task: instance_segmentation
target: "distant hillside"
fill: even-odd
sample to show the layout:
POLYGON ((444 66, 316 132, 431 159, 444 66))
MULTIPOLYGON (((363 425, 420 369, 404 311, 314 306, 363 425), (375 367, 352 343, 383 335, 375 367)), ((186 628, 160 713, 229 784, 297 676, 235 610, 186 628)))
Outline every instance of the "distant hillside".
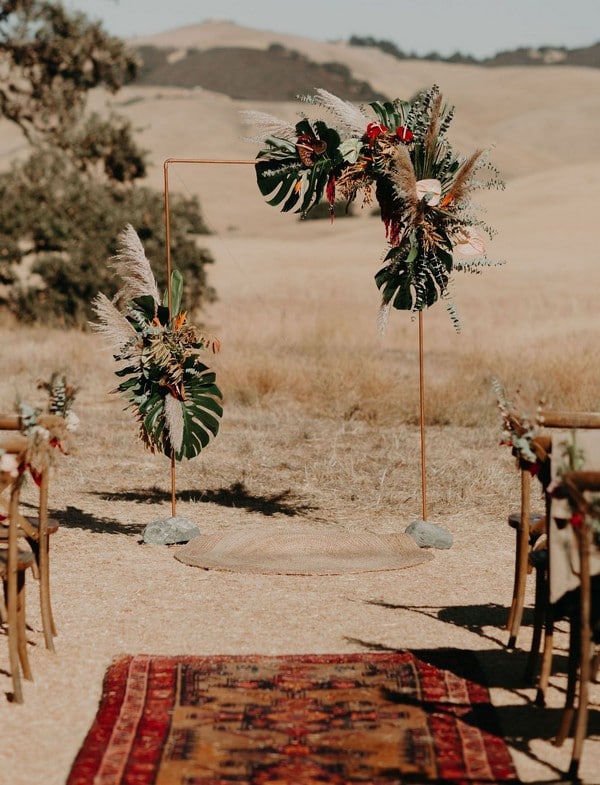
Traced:
POLYGON ((473 64, 494 67, 506 66, 553 65, 579 66, 596 68, 600 67, 600 42, 588 47, 569 50, 564 47, 547 46, 535 48, 522 47, 515 50, 500 52, 490 58, 480 59, 457 52, 449 57, 443 57, 434 51, 421 57, 413 53, 407 53, 392 42, 368 37, 352 36, 348 43, 353 46, 361 46, 374 47, 398 59, 417 59, 456 63, 473 64))
MULTIPOLYGON (((136 83, 140 85, 191 88, 199 87, 239 100, 290 101, 318 86, 345 99, 358 103, 389 98, 373 88, 370 83, 356 77, 348 65, 333 59, 338 55, 330 46, 327 60, 316 62, 316 49, 309 53, 299 41, 288 36, 280 36, 276 42, 265 33, 245 29, 228 23, 208 22, 201 25, 178 29, 162 36, 140 40, 134 45, 142 64, 136 83)), ((391 42, 370 37, 353 36, 344 45, 346 49, 371 48, 398 60, 429 61, 482 66, 492 68, 507 66, 548 66, 564 65, 600 68, 600 43, 584 48, 570 50, 558 47, 524 48, 498 53, 494 57, 480 60, 457 52, 449 57, 443 57, 434 51, 422 57, 404 52, 391 42)))
POLYGON ((265 50, 242 47, 219 47, 202 50, 195 48, 180 50, 146 45, 137 48, 142 64, 136 84, 194 88, 199 87, 227 95, 234 99, 249 100, 282 101, 293 100, 300 94, 306 93, 307 85, 321 87, 346 100, 364 102, 386 99, 366 82, 354 78, 349 68, 344 64, 332 62, 320 63, 313 62, 303 54, 275 43, 265 50))

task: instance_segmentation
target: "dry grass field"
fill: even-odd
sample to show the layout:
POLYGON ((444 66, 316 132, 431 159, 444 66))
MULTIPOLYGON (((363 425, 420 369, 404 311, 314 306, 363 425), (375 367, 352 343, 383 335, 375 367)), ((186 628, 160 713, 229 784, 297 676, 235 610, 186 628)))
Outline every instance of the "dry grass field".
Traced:
MULTIPOLYGON (((516 653, 505 651, 505 622, 512 581, 513 534, 505 519, 518 505, 518 476, 508 449, 499 445, 500 422, 490 382, 494 375, 533 406, 543 397, 552 408, 599 409, 598 371, 600 323, 596 209, 600 163, 590 126, 599 121, 600 72, 524 69, 513 74, 423 63, 392 64, 380 53, 335 49, 374 87, 404 94, 435 80, 457 108, 457 146, 466 153, 480 143, 493 143, 507 183, 506 191, 481 194, 489 222, 499 230, 491 255, 507 262, 478 276, 456 275, 454 296, 464 329, 457 335, 442 304, 424 314, 427 518, 451 531, 455 545, 429 562, 403 571, 311 578, 207 572, 182 565, 172 557, 177 548, 139 544, 144 525, 171 512, 168 460, 146 453, 137 439, 135 422, 111 390, 115 383, 111 358, 95 334, 3 325, 0 408, 11 411, 16 397, 41 401, 35 383, 61 368, 80 389, 75 408, 81 419, 74 453, 62 460, 53 477, 50 505, 63 526, 52 542, 54 604, 59 630, 54 656, 44 650, 34 590, 29 592, 33 683, 26 683, 23 707, 0 699, 4 743, 0 751, 1 785, 61 785, 96 711, 103 674, 112 657, 121 653, 273 653, 358 651, 367 646, 405 648, 453 646, 478 651, 523 782, 551 782, 569 765, 570 745, 557 749, 550 744, 562 701, 563 677, 554 676, 547 710, 533 706, 534 691, 520 679, 530 628, 525 626, 516 653), (547 123, 551 105, 561 122, 570 111, 580 143, 563 144, 547 123)), ((220 436, 198 459, 177 467, 178 513, 195 521, 206 534, 256 523, 275 530, 290 525, 348 531, 400 532, 421 515, 418 359, 418 323, 405 313, 393 312, 383 336, 377 329, 379 298, 373 279, 385 247, 381 221, 366 213, 338 221, 299 221, 263 204, 249 166, 173 165, 172 189, 199 195, 212 235, 202 240, 216 258, 210 277, 220 299, 198 318, 222 340, 222 352, 214 360, 226 403, 220 436)), ((203 92, 131 90, 122 104, 141 130, 156 162, 152 176, 159 186, 163 159, 171 157, 252 158, 255 149, 243 141, 236 102, 203 92)), ((586 785, 599 785, 600 742, 597 693, 581 774, 586 785)), ((0 646, 0 693, 10 692, 6 655, 0 646)), ((267 107, 276 113, 297 111, 292 105, 267 107)), ((314 58, 316 44, 299 41, 314 58)), ((34 503, 33 488, 26 488, 25 500, 34 503)))

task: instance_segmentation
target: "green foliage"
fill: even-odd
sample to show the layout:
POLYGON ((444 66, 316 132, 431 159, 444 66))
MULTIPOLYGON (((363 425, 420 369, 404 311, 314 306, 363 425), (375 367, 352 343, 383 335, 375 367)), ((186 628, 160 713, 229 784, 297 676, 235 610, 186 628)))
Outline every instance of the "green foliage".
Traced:
POLYGON ((283 212, 294 211, 306 216, 326 196, 332 216, 337 202, 352 203, 361 191, 367 204, 375 196, 389 246, 384 265, 376 274, 375 281, 382 295, 382 315, 387 314, 389 308, 418 312, 443 299, 457 330, 460 323, 449 297, 449 287, 453 270, 476 272, 488 264, 481 232, 493 237, 493 231, 476 214, 470 194, 478 188, 502 188, 503 184, 496 169, 487 161, 480 149, 466 159, 452 149, 446 135, 455 110, 444 104, 438 87, 434 85, 409 100, 373 101, 366 111, 320 88, 315 95, 303 97, 306 102, 324 107, 338 124, 336 128, 323 121, 304 118, 293 126, 257 113, 253 119, 261 123, 266 135, 255 166, 258 188, 268 203, 283 212), (485 168, 489 173, 481 179, 476 175, 485 168))
MULTIPOLYGON (((115 113, 105 117, 87 111, 87 93, 98 86, 114 93, 136 74, 137 61, 121 40, 108 35, 99 24, 89 22, 83 14, 67 12, 60 3, 37 0, 16 0, 0 3, 0 64, 4 76, 0 85, 0 116, 17 124, 31 145, 30 159, 14 164, 9 172, 0 176, 0 282, 10 287, 0 302, 20 319, 83 326, 92 314, 90 302, 99 289, 109 291, 115 287, 104 263, 115 251, 115 239, 126 223, 134 225, 156 262, 158 272, 164 267, 164 210, 162 193, 134 185, 146 172, 146 153, 135 144, 129 121, 115 113)), ((172 247, 174 260, 190 282, 184 296, 189 308, 196 309, 215 295, 206 282, 205 265, 213 261, 208 253, 197 248, 195 235, 206 232, 197 200, 172 197, 172 247)))
MULTIPOLYGON (((14 164, 10 172, 0 176, 0 259, 4 259, 8 270, 21 268, 23 274, 20 282, 14 283, 4 304, 19 320, 83 327, 92 316, 90 302, 100 289, 111 296, 116 290, 115 278, 104 262, 116 252, 116 240, 126 221, 136 228, 156 269, 159 285, 165 286, 164 206, 162 193, 140 186, 121 187, 80 172, 70 158, 59 152, 40 149, 24 164, 14 164)), ((171 195, 172 225, 171 229, 172 255, 177 267, 185 273, 188 285, 184 298, 185 307, 193 311, 214 299, 214 291, 207 285, 206 266, 212 262, 212 257, 196 245, 197 235, 208 232, 203 224, 198 201, 171 195)))
POLYGON ((68 13, 60 3, 41 0, 7 0, 0 5, 0 60, 3 77, 0 86, 0 111, 5 118, 18 124, 30 141, 51 136, 60 144, 62 133, 84 109, 86 96, 89 90, 101 86, 112 92, 118 91, 123 84, 135 76, 138 62, 129 52, 123 41, 107 34, 99 24, 90 22, 82 13, 68 13))
MULTIPOLYGON (((195 458, 218 433, 222 412, 222 394, 216 383, 215 373, 199 359, 200 352, 210 347, 216 350, 218 343, 214 339, 201 335, 193 326, 188 324, 185 312, 179 311, 183 287, 183 275, 177 270, 172 273, 171 284, 172 309, 158 304, 151 295, 143 295, 126 302, 122 313, 132 329, 131 334, 120 340, 114 356, 121 367, 115 372, 121 380, 116 390, 127 400, 129 409, 133 410, 140 425, 140 437, 148 448, 179 460, 195 458)), ((111 328, 112 311, 99 306, 97 312, 105 332, 111 328)), ((166 292, 163 303, 167 301, 166 292)))

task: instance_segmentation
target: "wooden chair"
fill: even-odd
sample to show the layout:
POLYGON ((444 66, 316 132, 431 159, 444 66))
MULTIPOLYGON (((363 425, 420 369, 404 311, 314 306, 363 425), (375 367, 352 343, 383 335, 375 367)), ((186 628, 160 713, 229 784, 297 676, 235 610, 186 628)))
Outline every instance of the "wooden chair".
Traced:
MULTIPOLYGON (((550 600, 549 592, 550 576, 550 565, 547 554, 540 554, 540 558, 532 561, 536 574, 536 590, 534 604, 534 624, 531 644, 524 677, 532 683, 538 671, 536 701, 537 705, 544 705, 546 692, 551 674, 554 646, 554 629, 558 611, 550 600), (540 658, 540 646, 543 639, 543 646, 540 658)), ((600 412, 574 412, 549 410, 542 413, 544 429, 553 431, 578 430, 591 430, 600 429, 600 412)), ((555 470, 552 465, 553 460, 558 460, 560 456, 553 456, 552 438, 545 434, 537 439, 547 456, 541 475, 542 485, 545 492, 555 470)), ((550 497, 545 493, 546 520, 550 515, 550 497)), ((545 537, 550 538, 548 529, 545 537)), ((530 562, 533 554, 529 553, 530 562)))
MULTIPOLYGON (((25 610, 25 576, 26 570, 33 567, 34 559, 31 550, 20 549, 18 544, 19 534, 19 499, 22 476, 14 477, 3 471, 0 475, 0 489, 10 489, 10 498, 7 523, 7 538, 5 547, 0 548, 0 574, 2 578, 4 591, 4 602, 3 615, 7 629, 10 668, 13 685, 14 702, 23 703, 21 676, 29 680, 33 679, 27 653, 25 610)), ((18 434, 10 438, 1 440, 0 447, 6 453, 22 457, 27 447, 27 440, 18 434)))
POLYGON ((580 527, 571 527, 571 531, 577 542, 579 558, 579 587, 576 593, 577 602, 572 604, 570 615, 570 635, 568 665, 568 675, 565 704, 555 742, 558 747, 562 744, 574 725, 574 736, 572 754, 568 775, 570 779, 576 781, 584 743, 587 733, 590 682, 594 678, 598 664, 598 657, 593 654, 594 646, 600 643, 600 575, 592 578, 591 555, 593 550, 598 551, 590 523, 590 505, 585 492, 600 492, 600 471, 574 471, 565 474, 561 488, 567 496, 571 505, 580 515, 580 527))
MULTIPOLYGON (((36 516, 23 516, 18 510, 15 514, 18 522, 18 534, 26 539, 34 557, 33 572, 39 583, 39 594, 40 608, 45 645, 50 652, 55 650, 53 638, 57 633, 51 605, 50 574, 50 559, 49 550, 50 536, 58 530, 58 525, 56 521, 48 518, 49 469, 47 465, 41 471, 38 480, 39 484, 38 509, 36 516)), ((0 430, 13 431, 20 430, 20 418, 16 415, 0 415, 0 430)), ((0 540, 7 537, 7 532, 0 530, 0 540)), ((40 417, 40 424, 44 425, 44 417, 40 417)))

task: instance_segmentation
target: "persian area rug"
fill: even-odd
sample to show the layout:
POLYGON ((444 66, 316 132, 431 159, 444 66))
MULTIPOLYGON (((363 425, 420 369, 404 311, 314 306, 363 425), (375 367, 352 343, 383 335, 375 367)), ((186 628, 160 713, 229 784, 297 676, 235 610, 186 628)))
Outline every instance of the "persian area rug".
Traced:
POLYGON ((313 529, 308 527, 279 529, 260 527, 245 527, 212 535, 200 535, 176 552, 175 558, 187 565, 208 569, 261 574, 314 575, 326 575, 402 569, 420 564, 433 558, 433 554, 417 546, 414 540, 406 533, 384 534, 313 529))
POLYGON ((372 785, 445 782, 460 785, 518 782, 509 752, 497 731, 487 688, 483 686, 477 662, 472 652, 438 650, 430 652, 407 652, 336 655, 171 657, 161 656, 127 656, 114 661, 106 675, 101 703, 95 720, 73 766, 66 785, 348 785, 372 785))

